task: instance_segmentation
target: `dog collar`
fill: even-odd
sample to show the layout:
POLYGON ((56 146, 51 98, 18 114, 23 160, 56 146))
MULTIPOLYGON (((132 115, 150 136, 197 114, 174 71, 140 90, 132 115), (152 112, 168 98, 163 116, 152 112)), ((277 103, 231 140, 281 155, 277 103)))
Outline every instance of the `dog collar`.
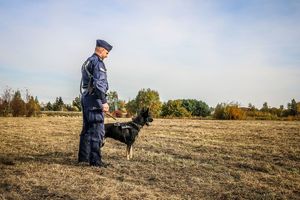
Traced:
POLYGON ((140 130, 143 126, 132 121, 131 123, 130 121, 130 123, 140 130))

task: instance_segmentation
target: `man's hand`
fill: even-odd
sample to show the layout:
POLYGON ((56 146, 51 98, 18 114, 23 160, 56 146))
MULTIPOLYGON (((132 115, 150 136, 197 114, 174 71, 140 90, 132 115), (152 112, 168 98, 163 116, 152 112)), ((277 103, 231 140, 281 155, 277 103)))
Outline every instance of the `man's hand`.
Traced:
POLYGON ((102 104, 103 108, 103 112, 108 112, 109 110, 109 106, 106 102, 105 104, 102 104))

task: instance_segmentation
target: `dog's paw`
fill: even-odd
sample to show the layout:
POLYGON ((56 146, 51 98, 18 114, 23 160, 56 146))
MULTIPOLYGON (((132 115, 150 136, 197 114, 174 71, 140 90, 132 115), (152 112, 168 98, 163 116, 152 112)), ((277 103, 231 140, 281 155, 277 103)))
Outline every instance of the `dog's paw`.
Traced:
POLYGON ((105 144, 106 140, 107 139, 104 139, 101 145, 102 148, 105 144))

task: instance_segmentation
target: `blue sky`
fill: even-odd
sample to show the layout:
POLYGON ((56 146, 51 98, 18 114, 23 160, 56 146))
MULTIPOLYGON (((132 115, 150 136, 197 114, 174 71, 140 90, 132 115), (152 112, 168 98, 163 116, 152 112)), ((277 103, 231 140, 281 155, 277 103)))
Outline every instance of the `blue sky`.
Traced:
POLYGON ((128 0, 96 1, 0 1, 0 91, 2 92, 7 86, 24 91, 27 89, 42 102, 54 101, 57 96, 62 96, 65 102, 70 102, 79 94, 80 68, 85 59, 93 53, 96 39, 105 39, 114 46, 109 57, 105 62, 107 67, 110 89, 118 92, 120 98, 126 100, 133 99, 141 88, 150 88, 159 92, 162 101, 173 99, 192 98, 205 101, 213 107, 218 103, 235 101, 246 107, 250 102, 260 108, 266 100, 271 106, 285 105, 293 98, 300 102, 300 0, 221 0, 217 1, 197 0, 132 1, 128 0))

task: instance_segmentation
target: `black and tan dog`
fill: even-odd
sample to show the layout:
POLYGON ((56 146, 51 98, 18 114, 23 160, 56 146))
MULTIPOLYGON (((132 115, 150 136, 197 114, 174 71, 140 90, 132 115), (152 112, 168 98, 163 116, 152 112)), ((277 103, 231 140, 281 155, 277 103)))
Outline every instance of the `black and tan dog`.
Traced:
POLYGON ((105 131, 104 142, 106 138, 112 138, 126 144, 127 145, 126 152, 127 160, 131 159, 133 156, 133 149, 132 145, 133 145, 142 127, 145 125, 149 126, 149 123, 153 121, 153 119, 150 114, 149 112, 149 108, 145 109, 142 109, 138 115, 129 122, 119 123, 120 122, 114 123, 109 123, 105 124, 105 131))

